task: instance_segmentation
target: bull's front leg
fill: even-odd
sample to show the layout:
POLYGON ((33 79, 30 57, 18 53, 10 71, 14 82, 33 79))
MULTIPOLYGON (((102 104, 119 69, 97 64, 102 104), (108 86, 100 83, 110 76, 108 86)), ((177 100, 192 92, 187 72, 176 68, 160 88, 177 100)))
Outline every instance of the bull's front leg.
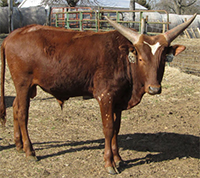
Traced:
POLYGON ((118 134, 120 129, 121 119, 121 111, 118 111, 114 113, 114 132, 112 140, 112 148, 113 158, 115 163, 118 168, 119 166, 122 161, 120 154, 119 156, 118 140, 118 134))
POLYGON ((105 150, 104 155, 105 167, 108 173, 110 174, 114 174, 118 173, 114 160, 113 150, 115 150, 114 146, 112 149, 112 140, 115 132, 114 125, 114 121, 113 104, 112 97, 108 95, 110 94, 108 93, 104 94, 101 94, 101 97, 98 98, 98 100, 100 107, 102 119, 103 127, 103 132, 105 136, 105 150))

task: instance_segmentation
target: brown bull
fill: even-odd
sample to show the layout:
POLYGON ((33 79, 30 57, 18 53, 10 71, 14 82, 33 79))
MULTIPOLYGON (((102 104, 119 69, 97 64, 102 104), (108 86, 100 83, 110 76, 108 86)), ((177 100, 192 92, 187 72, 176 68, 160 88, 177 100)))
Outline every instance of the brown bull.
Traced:
POLYGON ((14 123, 14 140, 18 151, 24 150, 26 154, 27 158, 35 159, 35 152, 29 137, 27 128, 30 99, 36 96, 36 85, 40 86, 43 90, 53 95, 59 102, 61 106, 70 97, 89 95, 97 99, 100 107, 103 125, 103 130, 105 137, 105 148, 104 157, 106 170, 111 174, 118 173, 117 168, 119 164, 122 160, 118 151, 117 137, 120 128, 121 116, 122 111, 133 107, 141 101, 142 96, 146 93, 153 94, 161 94, 161 81, 163 76, 166 58, 168 54, 176 55, 183 51, 185 47, 181 45, 170 46, 170 44, 183 30, 187 28, 194 19, 196 14, 190 20, 165 33, 155 36, 142 35, 106 18, 109 22, 118 31, 102 32, 81 32, 52 27, 33 25, 18 29, 11 33, 4 41, 1 48, 1 59, 2 63, 1 72, 1 88, 0 115, 5 124, 5 119, 6 111, 4 95, 5 67, 5 57, 7 60, 8 65, 16 90, 16 97, 13 103, 14 123))

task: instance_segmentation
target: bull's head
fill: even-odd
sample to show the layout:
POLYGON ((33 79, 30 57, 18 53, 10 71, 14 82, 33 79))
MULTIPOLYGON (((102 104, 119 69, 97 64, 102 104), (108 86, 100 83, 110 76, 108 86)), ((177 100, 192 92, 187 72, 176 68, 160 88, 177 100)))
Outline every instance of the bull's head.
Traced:
POLYGON ((196 14, 186 22, 162 34, 154 36, 150 36, 138 33, 113 21, 106 17, 109 23, 120 33, 130 41, 133 45, 135 49, 135 59, 136 57, 135 65, 137 65, 136 70, 138 70, 140 75, 140 80, 144 86, 146 93, 152 94, 157 94, 161 93, 161 83, 164 73, 165 61, 169 60, 169 57, 173 55, 175 56, 184 50, 185 50, 185 46, 179 45, 170 46, 170 43, 181 33, 190 25, 195 18, 196 14))

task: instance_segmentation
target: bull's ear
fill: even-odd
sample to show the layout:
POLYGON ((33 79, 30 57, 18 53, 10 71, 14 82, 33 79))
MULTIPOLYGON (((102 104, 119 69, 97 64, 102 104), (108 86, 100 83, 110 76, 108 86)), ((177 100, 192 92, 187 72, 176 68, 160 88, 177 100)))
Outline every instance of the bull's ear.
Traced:
POLYGON ((176 56, 180 53, 186 49, 186 47, 182 45, 174 45, 169 47, 167 52, 165 61, 168 62, 172 62, 174 57, 175 56, 176 56))
POLYGON ((172 45, 174 46, 170 46, 168 49, 165 61, 168 62, 172 62, 174 57, 175 56, 176 56, 180 53, 185 50, 186 47, 182 45, 172 45))
POLYGON ((170 47, 168 54, 170 54, 170 53, 174 55, 175 56, 176 56, 180 53, 186 49, 186 47, 182 45, 174 45, 170 47))
POLYGON ((135 63, 136 61, 137 56, 136 58, 137 53, 134 47, 135 46, 129 45, 122 45, 119 47, 120 51, 125 51, 129 60, 130 63, 135 63))

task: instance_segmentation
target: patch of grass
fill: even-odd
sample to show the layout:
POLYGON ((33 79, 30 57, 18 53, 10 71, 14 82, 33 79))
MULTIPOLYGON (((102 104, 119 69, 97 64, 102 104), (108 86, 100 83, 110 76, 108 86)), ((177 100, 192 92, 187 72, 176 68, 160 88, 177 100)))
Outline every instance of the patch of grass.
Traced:
POLYGON ((57 128, 54 126, 50 129, 55 130, 57 128))
POLYGON ((188 87, 184 89, 184 91, 191 94, 194 93, 195 89, 190 87, 188 87))
POLYGON ((165 89, 168 89, 172 86, 168 84, 164 84, 161 86, 165 89))

